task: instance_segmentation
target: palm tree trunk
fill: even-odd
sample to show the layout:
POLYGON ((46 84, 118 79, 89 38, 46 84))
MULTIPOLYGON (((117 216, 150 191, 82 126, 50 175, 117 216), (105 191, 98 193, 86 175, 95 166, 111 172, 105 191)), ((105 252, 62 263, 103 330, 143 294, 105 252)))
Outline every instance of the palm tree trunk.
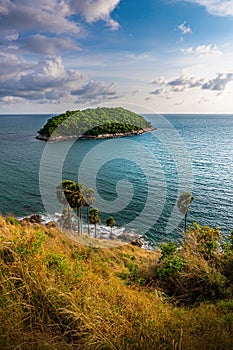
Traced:
POLYGON ((97 227, 96 223, 95 226, 95 239, 97 236, 97 231, 96 233, 97 227))
POLYGON ((71 212, 71 209, 69 205, 68 206, 68 223, 69 229, 72 229, 71 212))
POLYGON ((186 242, 187 234, 187 215, 188 211, 187 213, 186 211, 184 219, 185 220, 184 231, 184 242, 186 242))
POLYGON ((82 235, 82 207, 80 207, 79 210, 80 224, 80 232, 82 235))
POLYGON ((78 225, 78 235, 80 232, 80 219, 79 212, 79 208, 78 206, 77 211, 78 225))
POLYGON ((88 231, 88 235, 90 235, 90 229, 89 216, 89 208, 87 205, 87 215, 86 213, 87 219, 88 231))

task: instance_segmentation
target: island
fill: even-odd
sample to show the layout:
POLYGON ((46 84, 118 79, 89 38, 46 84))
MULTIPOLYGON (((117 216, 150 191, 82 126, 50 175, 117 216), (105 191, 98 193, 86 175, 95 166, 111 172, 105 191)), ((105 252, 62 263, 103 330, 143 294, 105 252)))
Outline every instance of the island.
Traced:
POLYGON ((138 135, 147 132, 155 130, 151 123, 141 116, 133 112, 121 107, 111 108, 103 107, 99 107, 94 109, 77 110, 73 111, 67 111, 64 113, 50 118, 42 128, 38 132, 37 139, 45 141, 62 141, 76 138, 83 139, 109 138, 138 135))

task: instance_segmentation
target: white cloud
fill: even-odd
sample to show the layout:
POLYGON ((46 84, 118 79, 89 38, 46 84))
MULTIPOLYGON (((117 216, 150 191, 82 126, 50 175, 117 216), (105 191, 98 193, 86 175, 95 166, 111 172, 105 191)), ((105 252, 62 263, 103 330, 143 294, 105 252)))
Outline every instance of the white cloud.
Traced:
POLYGON ((80 26, 76 23, 68 19, 72 12, 69 6, 69 4, 64 1, 59 2, 58 0, 43 0, 39 1, 33 0, 15 0, 14 2, 7 0, 0 0, 0 28, 2 31, 15 29, 18 33, 24 33, 27 31, 33 31, 54 33, 59 34, 64 33, 78 33, 80 30, 80 26))
POLYGON ((141 90, 142 89, 137 89, 133 91, 132 90, 132 94, 134 94, 134 95, 139 93, 141 90))
POLYGON ((232 0, 185 0, 183 1, 195 3, 199 5, 204 6, 209 13, 218 16, 233 16, 233 4, 232 0))
POLYGON ((220 91, 224 91, 229 83, 233 81, 233 73, 219 73, 213 78, 209 79, 203 79, 188 75, 184 74, 168 81, 164 81, 162 84, 160 79, 157 85, 161 87, 151 92, 153 94, 160 95, 162 98, 166 90, 166 93, 173 92, 183 92, 189 90, 193 88, 197 88, 205 90, 220 91))
POLYGON ((233 81, 233 73, 224 74, 220 74, 220 72, 215 78, 211 79, 204 84, 202 85, 202 89, 209 90, 224 91, 227 85, 227 84, 233 81))
POLYGON ((19 101, 21 98, 32 102, 43 103, 48 103, 75 102, 79 97, 79 101, 85 102, 90 99, 94 100, 118 98, 116 87, 113 83, 108 85, 102 82, 90 80, 89 75, 81 73, 77 70, 66 69, 60 56, 45 57, 35 64, 30 63, 13 55, 0 54, 0 95, 2 98, 1 102, 19 101))
POLYGON ((204 97, 202 97, 198 102, 198 104, 201 104, 209 102, 209 100, 204 97))
POLYGON ((160 89, 153 90, 153 91, 149 93, 156 95, 160 95, 166 93, 166 90, 162 88, 158 88, 160 89))
POLYGON ((221 52, 217 46, 218 45, 212 45, 208 44, 210 45, 199 45, 195 47, 190 47, 185 49, 181 49, 181 52, 189 54, 192 54, 200 56, 221 56, 222 54, 222 50, 221 52))
POLYGON ((94 101, 99 100, 103 100, 107 98, 108 97, 109 99, 113 99, 117 97, 116 86, 114 83, 112 83, 108 85, 103 82, 97 82, 92 80, 79 89, 72 91, 71 94, 75 96, 79 96, 79 99, 86 100, 94 101))
MULTIPOLYGON (((8 41, 14 41, 18 39, 19 37, 19 35, 16 31, 12 30, 7 32, 6 32, 4 36, 4 39, 8 41)), ((3 36, 3 33, 2 34, 3 36)))
POLYGON ((161 85, 167 84, 166 83, 166 81, 164 77, 162 76, 152 82, 152 84, 161 85))
POLYGON ((25 61, 22 57, 16 56, 17 55, 7 54, 2 52, 1 54, 0 52, 0 81, 3 81, 7 80, 8 81, 18 76, 21 72, 26 71, 31 68, 31 64, 30 63, 25 61))
POLYGON ((182 33, 183 35, 188 34, 192 34, 192 30, 189 25, 186 25, 186 21, 184 22, 178 26, 178 28, 182 33))
POLYGON ((117 30, 120 24, 111 17, 112 12, 120 2, 120 0, 49 0, 16 0, 12 1, 8 0, 0 0, 0 43, 5 50, 10 49, 20 50, 21 54, 23 50, 41 54, 58 54, 60 51, 77 49, 78 45, 73 42, 87 34, 83 23, 83 19, 88 23, 92 23, 100 20, 104 21, 111 30, 117 30), (13 48, 11 42, 15 42, 13 48))
POLYGON ((0 101, 4 103, 5 104, 9 104, 9 105, 21 103, 25 103, 24 99, 17 97, 9 96, 6 96, 2 97, 0 101))
POLYGON ((78 0, 72 0, 71 2, 71 6, 74 11, 79 12, 80 12, 85 19, 88 23, 92 23, 101 20, 105 21, 112 31, 113 30, 117 30, 119 27, 119 23, 111 18, 110 16, 112 12, 117 6, 120 2, 120 0, 82 0, 76 1, 78 0))
POLYGON ((64 1, 56 0, 16 0, 12 1, 8 0, 0 0, 0 26, 1 30, 12 30, 13 27, 16 31, 23 32, 34 29, 45 32, 50 32, 58 34, 66 32, 79 32, 80 28, 79 24, 75 22, 74 18, 70 19, 70 15, 82 15, 86 22, 91 23, 101 20, 105 21, 112 30, 115 30, 119 28, 119 23, 111 18, 111 14, 120 2, 120 0, 62 0, 64 1))
POLYGON ((167 86, 170 86, 173 91, 183 91, 187 89, 197 87, 202 85, 203 81, 202 79, 199 79, 189 75, 184 74, 171 80, 167 83, 167 86))
POLYGON ((175 103, 176 106, 180 106, 180 105, 184 104, 184 100, 180 101, 175 103))
POLYGON ((67 38, 59 37, 50 38, 40 34, 36 34, 19 40, 18 45, 19 49, 25 51, 37 53, 45 55, 56 55, 56 53, 60 50, 64 51, 75 50, 80 50, 80 49, 68 36, 67 38))

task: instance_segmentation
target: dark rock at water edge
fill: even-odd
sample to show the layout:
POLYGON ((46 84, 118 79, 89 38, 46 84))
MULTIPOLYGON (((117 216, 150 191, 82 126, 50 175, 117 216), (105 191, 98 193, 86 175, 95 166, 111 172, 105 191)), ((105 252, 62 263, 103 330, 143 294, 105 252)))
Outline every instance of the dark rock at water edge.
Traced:
POLYGON ((138 238, 134 240, 131 242, 131 245, 136 246, 141 248, 143 245, 142 239, 140 238, 138 238))
POLYGON ((51 222, 48 222, 44 225, 48 228, 54 228, 58 225, 53 221, 49 221, 51 222))
POLYGON ((149 127, 149 128, 142 129, 128 132, 116 133, 112 133, 100 134, 95 136, 91 135, 74 135, 60 136, 56 136, 40 135, 40 134, 36 136, 36 139, 47 142, 47 141, 51 142, 55 142, 72 140, 76 139, 81 140, 102 139, 107 139, 123 137, 139 135, 152 131, 157 130, 157 129, 153 127, 149 127))
POLYGON ((32 223, 41 224, 43 220, 41 215, 37 214, 34 214, 29 217, 23 219, 22 222, 27 222, 32 223))

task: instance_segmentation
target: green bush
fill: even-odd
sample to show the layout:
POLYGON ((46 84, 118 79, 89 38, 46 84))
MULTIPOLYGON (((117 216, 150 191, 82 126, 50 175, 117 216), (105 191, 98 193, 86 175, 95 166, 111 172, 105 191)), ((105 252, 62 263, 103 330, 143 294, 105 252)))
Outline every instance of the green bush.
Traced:
POLYGON ((170 277, 174 277, 181 272, 186 264, 186 263, 185 259, 181 256, 177 254, 174 255, 170 256, 169 256, 163 259, 162 264, 162 265, 158 267, 156 272, 157 276, 158 279, 163 281, 169 278, 170 277))
POLYGON ((13 216, 9 216, 7 217, 6 217, 5 221, 7 222, 5 223, 10 223, 12 225, 16 225, 17 226, 21 225, 21 222, 14 217, 13 216))
POLYGON ((222 238, 221 233, 218 227, 214 228, 210 228, 209 226, 205 226, 201 227, 198 223, 193 223, 193 226, 189 228, 189 235, 194 237, 196 242, 196 246, 195 248, 196 252, 202 254, 203 256, 206 260, 210 260, 212 259, 218 254, 220 246, 220 239, 222 238))
POLYGON ((160 245, 161 255, 160 261, 169 256, 172 256, 177 250, 177 244, 174 242, 170 242, 168 243, 164 243, 160 245))
POLYGON ((231 297, 233 293, 233 241, 231 236, 229 242, 222 244, 222 251, 220 243, 221 235, 219 228, 202 227, 195 223, 189 229, 189 233, 184 243, 178 248, 174 242, 164 243, 160 246, 161 251, 161 255, 154 269, 154 273, 151 277, 157 287, 161 290, 168 296, 174 298, 176 302, 188 305, 203 301, 211 301, 231 297))

